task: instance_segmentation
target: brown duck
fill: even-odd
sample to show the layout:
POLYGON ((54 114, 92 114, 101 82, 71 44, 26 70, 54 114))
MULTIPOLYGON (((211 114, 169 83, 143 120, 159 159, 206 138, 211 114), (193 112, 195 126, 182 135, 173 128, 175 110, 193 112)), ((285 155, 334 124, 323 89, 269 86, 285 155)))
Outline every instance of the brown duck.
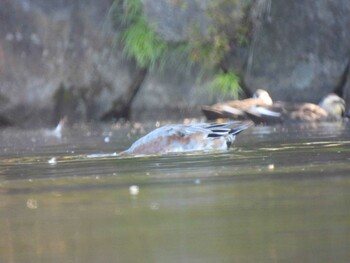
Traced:
POLYGON ((267 91, 262 89, 258 89, 254 94, 252 98, 245 99, 241 100, 233 100, 215 104, 210 106, 206 105, 202 106, 201 110, 208 120, 227 119, 247 119, 246 111, 252 107, 259 106, 269 106, 273 104, 272 100, 267 91))
POLYGON ((269 124, 289 122, 310 122, 333 121, 337 121, 341 120, 344 116, 345 108, 345 101, 337 95, 332 93, 324 97, 318 105, 311 103, 299 103, 285 102, 279 101, 270 106, 258 106, 252 107, 246 110, 246 115, 253 121, 257 124, 269 124))

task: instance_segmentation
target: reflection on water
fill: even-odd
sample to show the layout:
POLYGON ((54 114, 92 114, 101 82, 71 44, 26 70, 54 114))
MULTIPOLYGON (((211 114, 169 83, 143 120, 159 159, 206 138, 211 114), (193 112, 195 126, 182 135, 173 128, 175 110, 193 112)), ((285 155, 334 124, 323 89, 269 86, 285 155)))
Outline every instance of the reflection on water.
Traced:
POLYGON ((110 154, 126 149, 140 134, 131 134, 129 129, 104 127, 99 130, 79 127, 66 132, 63 139, 47 138, 39 131, 26 132, 6 130, 2 131, 0 141, 2 148, 0 155, 0 262, 281 262, 347 262, 350 257, 350 126, 346 124, 329 125, 325 124, 317 126, 255 127, 238 136, 235 150, 223 153, 172 155, 141 157, 123 157, 99 155, 89 159, 90 154, 110 154), (132 185, 138 186, 139 192, 129 192, 132 185))

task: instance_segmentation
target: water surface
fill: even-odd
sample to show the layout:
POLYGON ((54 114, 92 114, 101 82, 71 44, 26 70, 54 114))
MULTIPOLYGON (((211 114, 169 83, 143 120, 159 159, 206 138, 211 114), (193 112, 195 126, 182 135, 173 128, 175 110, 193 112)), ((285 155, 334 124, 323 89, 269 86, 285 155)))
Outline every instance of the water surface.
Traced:
POLYGON ((347 262, 350 257, 350 126, 346 123, 278 127, 254 127, 238 136, 234 149, 223 153, 151 156, 145 157, 124 157, 99 155, 89 159, 90 154, 102 154, 118 152, 127 148, 132 142, 154 126, 136 127, 75 127, 66 131, 62 140, 49 135, 43 130, 30 131, 8 130, 1 131, 0 174, 0 262, 282 262, 347 262), (130 194, 131 185, 139 186, 139 194, 130 194))

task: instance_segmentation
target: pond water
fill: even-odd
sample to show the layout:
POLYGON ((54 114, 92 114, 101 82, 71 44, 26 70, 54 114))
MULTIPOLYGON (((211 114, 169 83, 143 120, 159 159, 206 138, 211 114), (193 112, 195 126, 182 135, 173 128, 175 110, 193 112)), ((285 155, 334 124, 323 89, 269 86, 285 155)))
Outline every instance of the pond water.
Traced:
POLYGON ((25 131, 6 129, 0 133, 0 262, 226 262, 349 262, 350 252, 350 123, 338 123, 280 127, 253 127, 238 136, 233 150, 224 153, 171 155, 140 157, 120 157, 104 154, 122 151, 145 132, 154 128, 154 124, 131 127, 103 126, 93 128, 88 126, 77 126, 65 131, 62 139, 55 138, 43 130, 25 131))

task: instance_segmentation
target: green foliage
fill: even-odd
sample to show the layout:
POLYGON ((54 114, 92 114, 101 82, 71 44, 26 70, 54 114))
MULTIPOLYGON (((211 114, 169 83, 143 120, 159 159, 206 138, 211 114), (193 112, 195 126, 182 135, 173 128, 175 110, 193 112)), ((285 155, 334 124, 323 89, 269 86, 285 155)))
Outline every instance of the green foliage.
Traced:
POLYGON ((215 69, 222 60, 227 53, 229 49, 227 41, 224 37, 217 37, 209 41, 199 38, 195 39, 191 39, 188 44, 190 49, 190 53, 191 55, 190 59, 194 62, 201 65, 204 70, 211 69, 215 69))
POLYGON ((121 36, 118 36, 116 42, 123 42, 123 54, 127 57, 135 60, 137 64, 140 68, 147 68, 151 70, 162 65, 162 59, 168 47, 167 43, 161 39, 146 21, 142 13, 142 4, 141 0, 115 0, 112 6, 114 14, 114 23, 117 28, 121 29, 122 33, 121 36))
POLYGON ((237 99, 239 97, 239 93, 242 91, 240 86, 239 79, 238 75, 232 71, 230 72, 224 73, 220 73, 215 76, 213 80, 210 84, 210 86, 214 91, 218 91, 221 95, 225 96, 227 95, 232 96, 232 97, 237 99))
POLYGON ((247 14, 252 2, 251 0, 220 0, 216 1, 213 1, 208 5, 207 14, 210 19, 211 26, 207 29, 207 34, 204 36, 194 25, 192 35, 189 41, 189 45, 191 46, 193 60, 200 63, 204 63, 210 67, 214 68, 218 66, 228 54, 232 50, 239 46, 243 46, 249 44, 249 26, 247 22, 247 14))
MULTIPOLYGON (((248 14, 253 2, 252 0, 219 0, 210 2, 207 9, 207 14, 210 19, 210 26, 207 30, 207 34, 203 35, 195 25, 192 29, 192 33, 188 43, 191 51, 191 59, 196 63, 200 64, 203 71, 217 71, 223 64, 227 64, 229 53, 233 51, 238 47, 246 46, 249 42, 250 25, 249 24, 248 14)), ((210 87, 213 91, 225 95, 230 95, 237 98, 241 90, 239 79, 236 73, 232 71, 225 74, 221 73, 215 75, 210 87)))
POLYGON ((135 59, 139 67, 154 69, 155 65, 160 59, 166 50, 168 45, 158 37, 154 31, 150 29, 144 18, 141 16, 125 30, 123 37, 124 44, 124 48, 123 52, 127 57, 135 59))
POLYGON ((208 15, 211 19, 212 26, 210 30, 211 38, 220 37, 224 37, 234 46, 240 45, 241 40, 244 38, 247 40, 249 39, 249 13, 251 8, 254 1, 252 0, 219 0, 217 1, 213 1, 209 6, 207 11, 208 15))
MULTIPOLYGON (((210 2, 207 11, 210 22, 210 26, 206 33, 200 32, 199 26, 192 25, 191 29, 190 39, 184 43, 171 44, 161 39, 146 20, 143 14, 142 0, 114 0, 111 10, 114 14, 114 25, 122 32, 118 37, 118 42, 123 44, 123 54, 127 57, 135 60, 138 66, 144 68, 161 70, 166 65, 171 65, 175 60, 177 64, 177 69, 187 70, 195 64, 200 66, 202 75, 207 75, 208 72, 217 72, 232 51, 238 46, 243 46, 248 44, 249 40, 249 25, 247 22, 247 16, 252 0, 219 0, 210 2)), ((237 98, 241 90, 238 75, 232 71, 227 73, 222 73, 215 75, 210 87, 215 91, 224 95, 229 95, 237 98)), ((184 11, 187 7, 185 2, 180 2, 184 11)))
POLYGON ((135 19, 136 21, 141 15, 142 17, 142 4, 141 0, 127 0, 123 2, 125 7, 124 17, 123 17, 126 22, 133 23, 135 19))

